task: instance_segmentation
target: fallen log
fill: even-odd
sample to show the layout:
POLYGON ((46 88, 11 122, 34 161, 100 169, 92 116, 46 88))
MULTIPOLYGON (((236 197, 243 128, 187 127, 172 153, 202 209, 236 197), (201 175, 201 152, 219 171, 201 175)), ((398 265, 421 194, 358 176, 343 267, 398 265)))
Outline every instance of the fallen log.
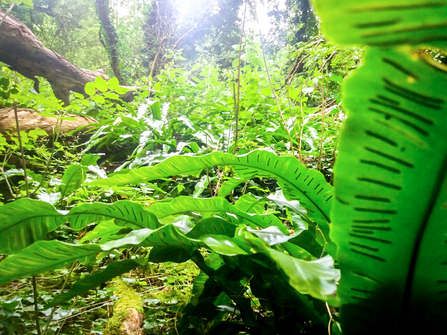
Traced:
MULTIPOLYGON (((46 131, 49 135, 53 134, 55 127, 60 127, 60 134, 67 134, 79 127, 89 125, 97 122, 94 118, 71 114, 67 114, 64 116, 69 116, 77 120, 61 120, 57 125, 57 119, 53 117, 47 117, 37 114, 41 113, 32 109, 22 108, 18 108, 18 117, 20 130, 27 132, 38 128, 46 131)), ((12 108, 4 108, 0 110, 0 133, 5 134, 9 131, 11 133, 16 131, 16 125, 14 109, 12 108)))
POLYGON ((10 66, 11 69, 18 72, 24 76, 35 81, 37 89, 38 87, 38 81, 37 77, 43 77, 47 79, 51 86, 56 97, 61 100, 65 105, 69 105, 70 101, 70 90, 85 95, 84 88, 87 83, 93 81, 98 75, 106 80, 110 79, 102 72, 82 69, 73 64, 57 53, 45 47, 42 42, 38 39, 28 27, 9 14, 6 15, 5 11, 0 11, 0 20, 3 19, 0 29, 0 61, 10 66))

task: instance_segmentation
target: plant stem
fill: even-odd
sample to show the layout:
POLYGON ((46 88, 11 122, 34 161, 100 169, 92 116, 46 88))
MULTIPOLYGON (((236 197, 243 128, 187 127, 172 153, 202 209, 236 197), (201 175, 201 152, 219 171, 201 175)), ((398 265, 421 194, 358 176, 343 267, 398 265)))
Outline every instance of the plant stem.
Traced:
POLYGON ((14 101, 13 106, 14 111, 15 115, 16 127, 18 135, 18 139, 21 153, 21 157, 22 165, 24 172, 25 185, 26 193, 27 197, 29 197, 29 189, 27 172, 23 146, 22 143, 20 131, 18 116, 17 103, 18 102, 14 101))
MULTIPOLYGON (((51 311, 50 315, 48 316, 47 323, 44 330, 43 334, 46 335, 50 324, 52 320, 53 315, 55 311, 56 307, 54 306, 51 311)), ((61 289, 60 293, 63 293, 63 291, 66 285, 67 284, 71 274, 74 269, 76 265, 76 263, 74 263, 71 267, 71 268, 65 280, 61 289)))
MULTIPOLYGON (((21 152, 22 164, 24 172, 25 186, 26 192, 26 196, 29 197, 29 189, 27 172, 23 146, 21 138, 19 123, 17 105, 17 101, 14 101, 13 106, 15 117, 17 131, 18 135, 18 139, 21 152)), ((38 301, 37 303, 38 295, 36 281, 36 277, 32 275, 32 284, 34 301, 35 317, 36 326, 37 334, 41 335, 41 331, 40 327, 39 316, 38 301)))
POLYGON ((36 281, 36 277, 34 276, 32 276, 32 282, 34 301, 35 318, 37 333, 39 335, 41 335, 41 332, 39 318, 38 301, 37 303, 38 295, 36 281))
POLYGON ((8 14, 9 14, 14 7, 15 5, 15 3, 13 3, 8 10, 4 15, 0 22, 0 27, 1 27, 8 14))
POLYGON ((326 115, 326 103, 325 88, 325 84, 324 69, 323 67, 322 76, 321 96, 322 98, 322 112, 321 110, 322 118, 321 130, 320 139, 319 155, 318 159, 317 170, 321 171, 322 169, 322 154, 324 138, 325 115, 326 115))
POLYGON ((237 154, 237 144, 238 140, 239 124, 240 99, 241 74, 241 62, 242 48, 242 44, 245 26, 246 13, 247 7, 247 1, 245 1, 244 13, 243 20, 242 28, 240 38, 239 50, 238 69, 238 74, 237 95, 236 103, 235 120, 235 130, 233 154, 237 154))
POLYGON ((38 191, 42 186, 47 175, 54 155, 55 147, 55 142, 57 142, 59 138, 60 130, 62 126, 62 120, 59 119, 56 123, 53 134, 53 142, 52 144, 50 156, 47 161, 44 172, 43 172, 40 183, 39 184, 35 190, 33 191, 32 195, 36 194, 38 191))
MULTIPOLYGON (((259 32, 261 45, 261 49, 266 72, 273 96, 275 101, 285 129, 290 143, 290 148, 293 156, 295 156, 292 137, 289 131, 283 114, 280 105, 278 97, 275 91, 274 85, 273 85, 269 71, 264 49, 264 47, 262 35, 260 28, 259 27, 259 32)), ((259 26, 259 22, 257 14, 257 7, 256 9, 256 20, 258 24, 258 28, 259 26)))
POLYGON ((301 121, 300 129, 299 142, 299 146, 298 151, 299 159, 302 163, 303 162, 302 157, 302 141, 304 126, 304 115, 302 99, 302 92, 300 92, 300 103, 301 121))

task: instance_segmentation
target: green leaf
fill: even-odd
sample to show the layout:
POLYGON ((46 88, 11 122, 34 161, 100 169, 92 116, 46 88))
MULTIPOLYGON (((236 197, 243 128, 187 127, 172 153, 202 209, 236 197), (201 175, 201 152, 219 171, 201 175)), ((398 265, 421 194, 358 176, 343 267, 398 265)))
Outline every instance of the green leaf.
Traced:
POLYGON ((148 229, 142 229, 133 231, 125 236, 124 238, 117 240, 108 242, 102 245, 101 248, 106 251, 116 248, 120 248, 124 246, 134 245, 153 246, 178 246, 201 247, 205 246, 202 241, 186 237, 179 229, 171 224, 167 225, 154 230, 148 229))
POLYGON ((0 207, 0 253, 8 254, 17 252, 39 240, 44 239, 47 233, 55 229, 63 223, 63 216, 56 211, 53 206, 45 202, 23 198, 0 207))
POLYGON ((94 96, 96 93, 96 87, 94 82, 88 82, 85 86, 84 91, 90 96, 94 96))
POLYGON ((308 217, 318 223, 326 238, 329 242, 329 214, 332 203, 332 186, 326 182, 324 177, 319 171, 309 170, 294 157, 278 157, 272 153, 258 150, 242 156, 236 156, 219 152, 199 157, 182 156, 172 157, 153 167, 145 167, 133 170, 126 173, 117 174, 105 180, 97 180, 91 183, 92 185, 107 186, 146 182, 152 180, 178 175, 195 174, 207 167, 222 165, 231 165, 241 180, 253 175, 275 178, 282 189, 287 200, 299 200, 302 207, 308 211, 308 217))
POLYGON ((96 102, 101 104, 105 104, 106 102, 103 96, 99 95, 94 95, 96 96, 92 96, 91 99, 96 102))
POLYGON ((256 197, 250 194, 245 194, 238 199, 235 205, 237 209, 245 212, 259 214, 263 214, 265 211, 265 200, 263 199, 258 200, 256 197))
POLYGON ((80 244, 97 239, 102 239, 98 244, 102 244, 108 241, 119 238, 116 234, 124 228, 115 224, 112 219, 108 221, 104 221, 98 224, 93 230, 88 232, 79 242, 80 244))
POLYGON ((258 238, 247 231, 245 227, 241 227, 237 233, 237 237, 231 240, 221 235, 216 237, 205 238, 205 243, 215 251, 224 254, 225 250, 230 255, 238 255, 248 254, 247 250, 254 252, 259 252, 269 257, 276 265, 276 269, 282 272, 288 282, 294 289, 303 294, 309 294, 315 298, 327 301, 336 302, 333 297, 337 287, 336 284, 340 275, 339 270, 335 269, 333 259, 329 256, 313 261, 307 261, 290 256, 282 252, 271 248, 258 238), (239 249, 234 246, 240 247, 239 249))
POLYGON ((9 256, 0 263, 0 285, 23 277, 35 275, 53 270, 69 265, 75 261, 79 261, 85 263, 89 263, 95 259, 97 253, 101 251, 100 247, 95 245, 72 245, 57 241, 38 241, 16 254, 9 256))
POLYGON ((154 246, 151 250, 149 256, 149 261, 155 263, 170 262, 181 263, 186 261, 190 259, 195 252, 196 248, 192 247, 176 246, 154 246))
POLYGON ((108 86, 109 90, 114 90, 118 88, 119 86, 119 80, 115 77, 113 78, 111 78, 108 82, 108 86))
MULTIPOLYGON (((342 303, 341 312, 343 331, 347 334, 360 334, 365 328, 376 334, 416 328, 430 334, 444 333, 447 311, 444 307, 447 278, 447 245, 446 240, 447 204, 447 146, 446 135, 447 113, 446 97, 447 87, 447 73, 414 56, 410 49, 388 50, 370 49, 365 56, 364 66, 345 83, 344 105, 350 112, 340 138, 339 153, 335 169, 336 200, 332 211, 333 223, 331 236, 338 245, 340 268, 342 272, 339 293, 342 303)), ((414 9, 417 14, 426 13, 414 9)), ((436 19, 438 14, 430 12, 436 19)))
POLYGON ((267 88, 263 88, 261 91, 261 94, 265 96, 272 97, 272 92, 271 87, 265 87, 267 88))
POLYGON ((77 164, 71 164, 64 173, 62 179, 62 183, 59 188, 59 190, 61 193, 61 197, 63 198, 73 193, 78 189, 79 189, 86 178, 86 175, 81 165, 77 164))
POLYGON ((158 202, 148 208, 148 211, 155 214, 159 220, 170 215, 192 212, 203 213, 220 213, 224 214, 229 213, 234 214, 241 218, 241 222, 249 225, 254 228, 258 227, 267 228, 265 227, 275 226, 277 227, 286 234, 288 234, 288 230, 277 217, 271 214, 263 215, 256 215, 245 212, 230 204, 226 199, 218 197, 207 199, 201 199, 179 196, 172 201, 167 203, 158 202))
POLYGON ((158 101, 150 105, 150 106, 152 113, 153 119, 156 120, 162 120, 161 110, 160 106, 160 102, 158 101))
POLYGON ((100 157, 99 155, 89 154, 87 154, 83 156, 80 164, 83 166, 96 166, 97 164, 97 162, 100 157))
POLYGON ((221 197, 225 197, 229 195, 235 188, 244 182, 255 177, 256 174, 251 174, 253 175, 248 175, 243 178, 233 178, 229 180, 224 182, 218 192, 218 196, 221 197))
POLYGON ((215 252, 222 255, 227 256, 248 255, 251 254, 240 247, 234 242, 229 239, 225 236, 221 235, 212 236, 206 237, 204 239, 205 244, 215 252))
POLYGON ((127 259, 129 260, 117 261, 113 262, 107 266, 106 270, 101 271, 89 276, 75 282, 70 290, 64 293, 56 295, 54 299, 43 308, 45 309, 50 308, 63 303, 87 291, 95 288, 103 283, 132 270, 147 263, 147 259, 127 259))
POLYGON ((154 229, 158 228, 160 224, 154 215, 144 210, 143 206, 129 201, 120 201, 113 204, 104 204, 98 203, 90 204, 86 204, 73 208, 67 215, 71 228, 75 230, 79 230, 83 228, 87 225, 93 222, 99 223, 98 222, 106 220, 114 219, 116 224, 123 227, 127 227, 133 229, 147 228, 154 229))
POLYGON ((340 275, 338 270, 334 268, 334 261, 330 256, 326 256, 320 259, 311 261, 306 261, 292 257, 281 252, 270 248, 268 248, 263 251, 267 255, 277 264, 277 266, 289 279, 288 283, 299 292, 303 294, 308 294, 318 299, 335 302, 334 295, 340 275))
POLYGON ((107 81, 102 78, 102 77, 99 76, 95 78, 95 85, 98 90, 104 93, 105 92, 108 90, 108 86, 107 81))
POLYGON ((108 99, 114 100, 118 100, 120 98, 118 94, 109 92, 105 92, 107 93, 104 93, 104 97, 108 99))
POLYGON ((120 86, 116 88, 115 91, 118 94, 123 95, 121 94, 126 94, 130 90, 124 87, 120 86))
POLYGON ((366 44, 371 46, 388 47, 406 44, 447 48, 447 0, 397 0, 391 1, 387 0, 361 1, 341 0, 337 1, 327 0, 314 0, 318 14, 322 20, 322 28, 328 38, 339 44, 366 44))
POLYGON ((234 224, 219 218, 209 218, 202 220, 190 231, 185 235, 191 238, 198 239, 203 236, 208 235, 225 235, 229 237, 233 237, 237 226, 234 224))

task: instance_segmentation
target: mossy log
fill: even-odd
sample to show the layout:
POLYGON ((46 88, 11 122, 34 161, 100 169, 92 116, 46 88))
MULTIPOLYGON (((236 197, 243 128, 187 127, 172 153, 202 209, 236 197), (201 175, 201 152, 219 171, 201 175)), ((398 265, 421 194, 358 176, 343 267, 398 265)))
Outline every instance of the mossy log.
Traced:
POLYGON ((117 290, 116 294, 119 298, 118 302, 115 304, 112 318, 110 318, 103 332, 103 335, 145 335, 141 327, 143 320, 143 299, 137 292, 125 284, 123 281, 118 280, 114 282, 114 285, 117 290))

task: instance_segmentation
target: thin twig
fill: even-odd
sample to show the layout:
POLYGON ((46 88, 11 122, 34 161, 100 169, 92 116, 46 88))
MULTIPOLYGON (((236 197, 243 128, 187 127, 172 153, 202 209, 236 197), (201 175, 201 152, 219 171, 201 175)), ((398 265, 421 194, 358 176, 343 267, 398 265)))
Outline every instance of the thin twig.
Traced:
POLYGON ((8 188, 11 195, 15 200, 16 198, 16 196, 13 190, 10 182, 9 179, 4 170, 4 166, 6 162, 6 157, 5 155, 5 160, 0 168, 0 170, 4 177, 8 188))
POLYGON ((322 97, 322 113, 321 111, 322 117, 321 129, 320 140, 319 154, 317 168, 320 172, 322 169, 322 156, 324 137, 325 118, 326 114, 326 102, 325 87, 325 83, 324 70, 323 68, 322 77, 321 95, 322 97))
POLYGON ((300 92, 300 104, 301 118, 301 122, 299 140, 299 159, 302 163, 302 141, 304 130, 304 114, 302 98, 302 92, 300 92))
MULTIPOLYGON (((52 320, 53 315, 56 309, 56 306, 54 306, 51 311, 50 315, 48 316, 47 323, 44 330, 44 335, 46 335, 50 324, 52 320)), ((76 263, 73 263, 67 276, 64 282, 60 291, 61 295, 62 294, 65 287, 70 277, 70 276, 74 269, 76 265, 76 263)))
MULTIPOLYGON (((28 197, 30 196, 29 191, 28 179, 23 145, 21 137, 19 123, 17 105, 17 101, 13 101, 13 106, 15 117, 17 131, 18 135, 18 139, 20 148, 25 181, 26 196, 28 197)), ((39 318, 38 297, 37 286, 36 281, 36 277, 32 275, 32 283, 34 302, 35 318, 37 334, 41 335, 41 332, 39 318)))
POLYGON ((288 129, 284 116, 281 109, 278 97, 275 91, 274 85, 273 85, 269 71, 264 49, 264 46, 262 34, 259 26, 259 22, 257 12, 257 6, 255 11, 256 15, 256 22, 258 23, 261 46, 261 49, 263 57, 266 72, 271 89, 273 97, 274 97, 277 107, 283 123, 283 125, 287 133, 289 140, 290 144, 290 148, 293 156, 295 156, 293 142, 290 132, 288 129))
POLYGON ((324 69, 327 63, 331 60, 333 56, 334 56, 339 52, 336 50, 331 53, 331 54, 325 61, 322 65, 320 69, 320 72, 324 71, 324 69))
POLYGON ((62 126, 62 121, 60 118, 56 123, 56 128, 55 126, 53 134, 54 136, 53 141, 51 149, 50 156, 47 161, 45 168, 38 186, 37 187, 33 192, 32 195, 35 195, 42 186, 47 175, 54 155, 55 147, 55 142, 57 142, 59 137, 60 130, 62 126))
POLYGON ((238 73, 237 96, 236 102, 235 121, 235 130, 233 154, 237 154, 237 145, 239 133, 239 121, 240 101, 240 97, 241 75, 241 65, 242 47, 243 35, 244 35, 246 15, 247 7, 248 0, 246 0, 245 3, 243 21, 242 28, 240 36, 239 50, 238 67, 238 73))
MULTIPOLYGON (((294 113, 293 112, 293 107, 295 106, 291 101, 291 99, 289 95, 286 97, 288 98, 290 111, 291 117, 292 118, 294 119, 293 124, 293 128, 297 142, 298 143, 300 143, 300 139, 299 134, 300 134, 297 130, 296 125, 297 127, 297 122, 296 122, 298 117, 295 117, 294 113)), ((300 161, 302 161, 301 158, 301 152, 299 147, 298 156, 300 161)), ((300 131, 301 133, 301 128, 300 131)), ((288 90, 287 91, 288 93, 288 90)))
POLYGON ((153 73, 154 75, 156 65, 162 51, 165 40, 165 38, 162 38, 159 43, 158 49, 151 66, 150 75, 149 73, 149 78, 152 78, 153 81, 153 73))
POLYGON ((17 131, 19 144, 20 149, 22 158, 22 166, 24 170, 25 186, 26 192, 26 196, 29 197, 29 189, 27 172, 26 167, 26 163, 25 159, 23 146, 21 138, 19 123, 18 117, 17 102, 18 101, 14 101, 13 106, 15 117, 17 131))
POLYGON ((1 27, 8 14, 11 12, 15 5, 15 3, 13 3, 5 14, 2 18, 0 22, 0 27, 1 27))
POLYGON ((36 281, 36 277, 34 276, 32 276, 32 282, 33 294, 34 302, 35 318, 37 333, 39 335, 41 335, 41 332, 39 318, 39 312, 37 300, 38 298, 37 288, 36 281))
POLYGON ((196 28, 199 22, 195 22, 197 23, 190 29, 179 38, 173 45, 172 49, 176 49, 175 48, 180 41, 185 37, 192 31, 196 28))

